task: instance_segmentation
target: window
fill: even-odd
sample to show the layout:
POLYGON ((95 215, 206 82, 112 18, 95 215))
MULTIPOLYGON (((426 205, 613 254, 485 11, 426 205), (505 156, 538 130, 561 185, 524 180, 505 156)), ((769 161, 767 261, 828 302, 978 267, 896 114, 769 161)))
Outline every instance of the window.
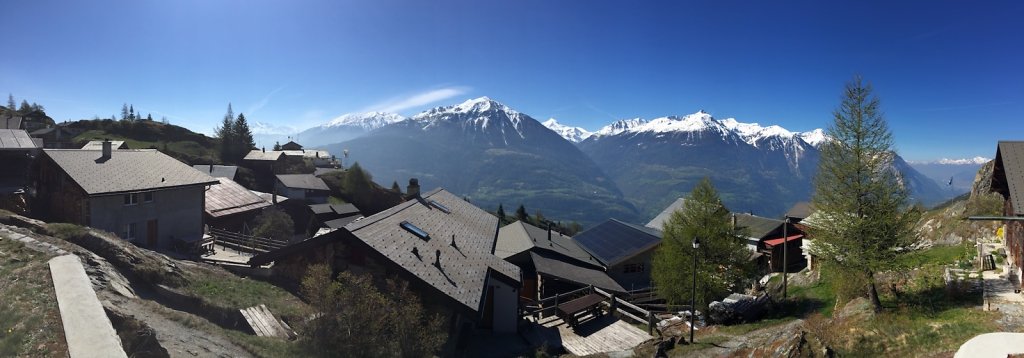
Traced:
POLYGON ((406 230, 420 238, 424 240, 429 240, 430 238, 428 234, 423 230, 411 223, 407 221, 402 221, 400 224, 401 227, 406 230))
POLYGON ((91 205, 90 201, 87 197, 84 201, 84 224, 87 226, 91 225, 91 205))
POLYGON ((134 205, 138 204, 138 194, 136 193, 131 193, 129 194, 124 194, 124 205, 134 205))
POLYGON ((438 209, 447 214, 451 214, 451 210, 447 207, 440 203, 434 200, 430 200, 429 203, 432 207, 433 206, 438 209))
POLYGON ((624 265, 623 270, 624 273, 639 273, 644 272, 644 264, 640 263, 641 264, 628 264, 624 265))
POLYGON ((153 192, 149 191, 151 192, 145 192, 143 195, 143 201, 147 203, 149 203, 153 202, 153 192))
POLYGON ((134 240, 136 237, 137 227, 136 223, 129 223, 131 224, 126 224, 124 228, 123 236, 122 238, 131 241, 129 240, 134 240))

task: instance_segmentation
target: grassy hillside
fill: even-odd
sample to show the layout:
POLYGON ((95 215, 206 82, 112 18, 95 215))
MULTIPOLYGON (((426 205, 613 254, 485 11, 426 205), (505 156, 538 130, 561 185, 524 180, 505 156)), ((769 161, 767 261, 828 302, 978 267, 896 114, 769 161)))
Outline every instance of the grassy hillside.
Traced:
POLYGON ((157 149, 188 164, 198 164, 221 163, 218 153, 216 149, 219 142, 216 138, 211 138, 178 126, 156 122, 139 121, 133 122, 105 120, 84 120, 71 123, 67 126, 84 131, 73 139, 76 145, 84 145, 87 141, 108 139, 113 140, 124 140, 131 149, 157 149))

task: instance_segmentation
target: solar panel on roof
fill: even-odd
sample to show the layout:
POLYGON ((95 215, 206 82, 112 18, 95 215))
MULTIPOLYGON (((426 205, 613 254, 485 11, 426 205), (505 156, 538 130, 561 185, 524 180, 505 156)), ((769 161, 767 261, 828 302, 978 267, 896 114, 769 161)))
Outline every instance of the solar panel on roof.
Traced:
POLYGON ((630 256, 658 242, 660 237, 634 227, 613 220, 609 220, 578 235, 574 239, 605 264, 613 264, 619 260, 630 256))
POLYGON ((420 238, 424 240, 429 240, 430 238, 428 233, 411 223, 407 221, 402 221, 400 224, 401 227, 406 230, 420 238))

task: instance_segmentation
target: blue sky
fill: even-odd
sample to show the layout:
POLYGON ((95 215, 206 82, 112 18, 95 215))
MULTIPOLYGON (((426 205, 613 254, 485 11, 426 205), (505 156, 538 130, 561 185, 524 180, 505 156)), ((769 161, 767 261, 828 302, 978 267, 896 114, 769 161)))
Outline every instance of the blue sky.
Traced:
POLYGON ((857 73, 875 86, 902 155, 909 160, 992 156, 998 139, 1021 139, 1024 127, 1024 3, 1017 1, 806 1, 784 2, 746 1, 485 1, 52 1, 5 2, 3 39, 7 49, 0 58, 0 92, 40 103, 56 121, 118 114, 122 102, 197 131, 211 132, 230 103, 251 120, 301 129, 324 122, 345 113, 389 109, 404 115, 485 95, 541 120, 554 117, 561 122, 593 130, 615 119, 685 114, 703 109, 720 118, 780 125, 798 132, 828 125, 844 83, 857 73))

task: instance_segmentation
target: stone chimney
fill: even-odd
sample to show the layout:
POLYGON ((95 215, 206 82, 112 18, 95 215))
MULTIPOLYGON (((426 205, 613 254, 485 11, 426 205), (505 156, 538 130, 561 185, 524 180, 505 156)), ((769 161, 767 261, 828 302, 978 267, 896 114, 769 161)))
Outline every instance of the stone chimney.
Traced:
POLYGON ((110 159, 112 156, 112 143, 108 140, 110 139, 105 139, 102 143, 102 152, 101 159, 110 159))
POLYGON ((420 195, 420 187, 418 183, 418 179, 416 178, 410 178, 409 183, 407 189, 407 196, 410 197, 419 197, 420 195))
POLYGON ((440 250, 436 250, 435 255, 435 260, 434 265, 439 268, 441 267, 440 260, 440 254, 441 256, 440 250))

